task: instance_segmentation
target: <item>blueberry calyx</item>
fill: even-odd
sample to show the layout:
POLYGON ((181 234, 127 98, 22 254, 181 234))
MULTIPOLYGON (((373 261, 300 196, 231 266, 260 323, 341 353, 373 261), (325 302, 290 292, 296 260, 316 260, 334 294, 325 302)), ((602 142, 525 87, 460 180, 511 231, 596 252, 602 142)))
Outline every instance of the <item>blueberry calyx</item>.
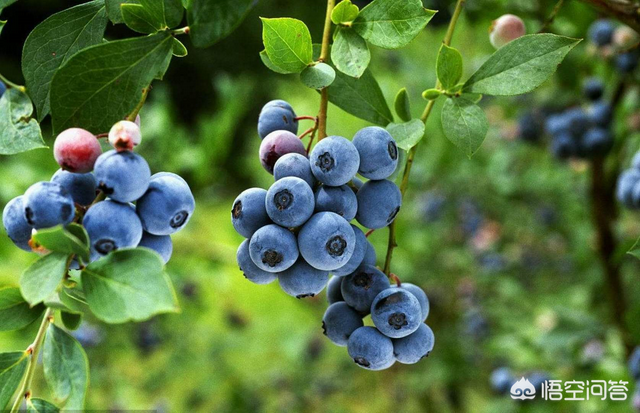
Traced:
POLYGON ((388 146, 388 152, 392 160, 396 160, 398 156, 398 152, 396 143, 393 141, 389 141, 388 146))
POLYGON ((396 207, 390 214, 388 218, 387 219, 387 223, 390 224, 395 218, 398 213, 399 213, 400 207, 396 207))
POLYGON ((265 252, 262 256, 262 262, 267 265, 271 267, 275 267, 275 266, 283 261, 283 256, 278 251, 270 249, 265 252))
POLYGON ((170 224, 171 228, 178 228, 182 226, 186 221, 189 215, 190 214, 186 211, 180 211, 171 218, 170 224))
POLYGON ((355 363, 359 365, 364 367, 368 367, 370 366, 370 362, 363 357, 357 357, 353 359, 355 363))
POLYGON ((323 172, 329 172, 333 167, 335 162, 332 156, 329 152, 325 152, 318 156, 316 163, 316 167, 317 165, 322 171, 323 172))
POLYGON ((33 212, 31 208, 27 207, 25 210, 25 219, 27 220, 28 224, 32 226, 34 225, 33 218, 33 212))
POLYGON ((109 239, 103 239, 97 241, 94 246, 95 250, 101 254, 105 255, 117 249, 117 247, 114 241, 109 239))
POLYGON ((237 219, 241 217, 242 213, 242 201, 239 200, 234 204, 231 212, 234 219, 237 219))
POLYGON ((274 197, 274 202, 278 210, 282 211, 288 208, 294 201, 294 197, 292 193, 288 189, 284 189, 284 190, 277 192, 274 197))
POLYGON ((336 256, 342 256, 347 246, 347 242, 342 236, 336 235, 328 240, 326 244, 326 248, 330 255, 335 257, 336 256))
POLYGON ((364 272, 362 272, 353 277, 353 284, 358 287, 365 288, 363 289, 367 290, 370 288, 372 281, 372 275, 368 273, 364 272))
POLYGON ((406 319, 406 315, 403 313, 394 313, 389 316, 388 321, 389 325, 393 327, 395 330, 399 330, 404 326, 408 325, 408 321, 406 319))

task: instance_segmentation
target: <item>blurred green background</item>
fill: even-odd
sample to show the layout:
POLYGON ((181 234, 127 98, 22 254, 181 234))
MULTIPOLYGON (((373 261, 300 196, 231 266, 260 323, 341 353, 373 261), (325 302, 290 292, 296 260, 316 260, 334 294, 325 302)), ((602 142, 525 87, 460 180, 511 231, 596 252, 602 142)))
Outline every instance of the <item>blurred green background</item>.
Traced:
MULTIPOLYGON (((538 370, 560 380, 627 380, 631 399, 634 385, 627 371, 622 336, 611 320, 611 307, 589 211, 589 164, 562 163, 552 158, 545 145, 529 145, 514 139, 517 117, 532 107, 553 103, 557 106, 579 102, 581 82, 587 74, 601 73, 611 90, 618 80, 604 63, 592 58, 586 41, 572 51, 555 76, 538 91, 525 97, 483 99, 491 126, 485 143, 471 161, 444 138, 438 116, 430 118, 425 142, 418 151, 410 185, 398 223, 398 242, 392 269, 404 280, 423 286, 432 303, 428 323, 436 334, 436 346, 429 358, 411 366, 398 364, 383 372, 362 371, 349 359, 345 348, 334 347, 322 334, 321 319, 327 305, 325 295, 300 301, 283 293, 276 283, 261 287, 245 280, 235 262, 235 251, 243 239, 232 230, 229 213, 233 199, 248 186, 268 187, 274 178, 261 168, 258 158, 257 116, 262 105, 275 97, 288 100, 299 115, 316 115, 319 94, 302 86, 296 77, 273 74, 260 63, 261 27, 258 16, 299 18, 309 24, 314 40, 320 40, 325 1, 262 0, 235 33, 210 49, 196 50, 186 41, 191 55, 183 59, 175 58, 163 82, 157 82, 141 114, 143 137, 139 150, 154 171, 173 171, 187 178, 197 198, 197 210, 188 228, 174 236, 174 255, 167 268, 178 292, 182 312, 139 324, 105 325, 89 318, 75 334, 84 344, 92 367, 87 409, 156 409, 163 412, 318 411, 494 412, 498 411, 631 412, 631 401, 517 402, 492 392, 488 378, 495 367, 508 366, 521 377, 538 370)), ((399 88, 408 87, 415 117, 425 107, 419 93, 435 84, 435 59, 451 10, 451 1, 428 1, 424 5, 442 11, 410 46, 399 51, 373 50, 372 69, 389 103, 399 88)), ((537 31, 556 1, 469 0, 452 43, 463 55, 467 77, 492 53, 487 32, 491 21, 507 11, 524 17, 530 33, 537 31)), ((28 32, 48 15, 77 3, 65 0, 22 0, 4 11, 2 20, 8 20, 0 40, 0 72, 20 84, 20 51, 28 32)), ((40 150, 0 159, 0 201, 2 205, 38 180, 48 180, 58 167, 49 150, 40 150)), ((622 210, 616 228, 629 309, 627 321, 634 343, 640 342, 639 262, 625 253, 640 233, 640 223, 635 214, 622 210)), ((575 1, 566 3, 551 28, 555 33, 582 38, 597 15, 585 5, 575 1)), ((0 285, 17 285, 20 274, 35 257, 16 249, 4 235, 0 241, 0 285)), ((618 114, 617 137, 625 146, 618 159, 624 166, 640 144, 640 136, 627 130, 623 117, 638 104, 636 84, 618 114)), ((367 124, 330 105, 328 132, 349 137, 367 124)), ((36 323, 21 332, 0 333, 0 351, 25 349, 37 331, 36 323)), ((383 229, 370 236, 381 260, 386 250, 387 232, 383 229)), ((108 26, 109 39, 132 35, 125 28, 108 26)), ((36 394, 49 395, 40 372, 36 376, 36 394)), ((45 139, 49 145, 54 141, 45 122, 45 139)))

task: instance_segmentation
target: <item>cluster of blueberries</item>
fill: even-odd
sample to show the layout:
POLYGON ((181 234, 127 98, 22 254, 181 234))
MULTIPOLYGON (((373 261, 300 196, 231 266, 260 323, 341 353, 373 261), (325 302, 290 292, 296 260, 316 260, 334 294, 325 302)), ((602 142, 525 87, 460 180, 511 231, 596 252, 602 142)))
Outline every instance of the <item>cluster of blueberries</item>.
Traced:
MULTIPOLYGON (((493 371, 490 377, 490 385, 494 392, 501 395, 509 394, 512 386, 518 381, 517 376, 507 367, 499 367, 493 371)), ((524 377, 528 380, 535 389, 537 395, 541 394, 542 388, 545 382, 551 379, 550 375, 543 371, 534 371, 524 377)))
POLYGON ((621 173, 618 179, 616 194, 619 202, 626 207, 632 209, 636 209, 640 208, 640 151, 634 155, 631 164, 631 168, 621 173))
POLYGON ((616 26, 611 20, 601 19, 594 22, 589 28, 588 35, 590 41, 604 57, 614 56, 614 64, 617 70, 622 74, 627 74, 632 72, 637 68, 640 56, 636 48, 632 47, 640 40, 637 33, 629 27, 624 25, 616 26))
MULTIPOLYGON (((83 129, 73 128, 64 131, 57 136, 54 145, 54 157, 61 167, 48 182, 39 182, 31 186, 23 195, 12 199, 3 210, 3 223, 8 235, 15 245, 24 250, 31 251, 39 247, 30 241, 34 231, 77 222, 83 225, 89 236, 92 262, 117 249, 129 247, 145 247, 156 251, 166 263, 172 255, 172 243, 170 235, 183 228, 189 220, 195 208, 195 201, 187 182, 175 173, 163 172, 151 175, 147 162, 139 155, 133 152, 133 147, 140 143, 141 137, 138 118, 136 122, 122 121, 115 124, 109 132, 109 142, 115 149, 102 153, 102 148, 96 136, 83 129)), ((74 257, 71 269, 78 269, 87 264, 74 257)))
POLYGON ((387 368, 397 360, 415 363, 433 348, 433 333, 423 322, 428 314, 428 302, 425 293, 416 286, 391 287, 386 275, 376 267, 376 253, 362 229, 349 222, 355 220, 364 227, 374 229, 384 228, 393 222, 401 206, 401 193, 396 184, 388 179, 396 170, 398 163, 398 149, 394 140, 386 130, 378 127, 367 127, 357 132, 352 141, 340 136, 330 136, 319 141, 308 154, 297 135, 298 119, 291 105, 281 100, 274 100, 264 106, 259 116, 258 132, 262 140, 259 153, 261 163, 266 170, 274 175, 275 181, 269 189, 253 188, 244 191, 234 201, 230 216, 235 230, 246 239, 238 248, 237 261, 246 278, 257 284, 266 284, 278 279, 280 286, 287 294, 299 298, 316 296, 329 284, 330 305, 323 322, 326 335, 339 346, 348 345, 350 355, 360 366, 373 370, 387 368), (363 326, 362 318, 370 312, 377 328, 363 326), (356 174, 369 180, 363 183, 356 174), (329 273, 335 275, 329 283, 329 273))

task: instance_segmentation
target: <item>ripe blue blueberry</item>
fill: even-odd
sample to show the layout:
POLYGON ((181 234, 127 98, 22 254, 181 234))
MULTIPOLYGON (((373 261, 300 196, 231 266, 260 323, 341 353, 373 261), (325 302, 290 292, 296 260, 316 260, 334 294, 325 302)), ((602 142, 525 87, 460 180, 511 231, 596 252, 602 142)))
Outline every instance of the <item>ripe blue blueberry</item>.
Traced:
POLYGON ((351 257, 355 248, 356 236, 351 226, 343 217, 331 212, 321 212, 312 216, 301 229, 298 235, 298 244, 300 249, 300 253, 309 264, 316 268, 327 271, 332 271, 346 264, 351 257))
POLYGON ((371 266, 375 266, 377 261, 377 255, 375 249, 372 244, 368 241, 367 242, 367 249, 362 264, 371 265, 371 266))
POLYGON ((175 174, 164 172, 152 176, 149 181, 148 189, 136 204, 136 209, 145 230, 155 235, 170 235, 180 230, 188 223, 195 209, 195 200, 188 185, 184 179, 175 174))
POLYGON ((96 161, 94 167, 94 171, 98 186, 108 197, 116 201, 124 203, 136 201, 143 195, 149 186, 150 170, 146 161, 138 154, 128 151, 117 152, 116 150, 112 150, 100 155, 96 161))
POLYGON ((295 177, 286 177, 275 182, 269 189, 266 196, 266 210, 268 215, 276 224, 290 228, 301 226, 312 216, 315 206, 314 196, 313 192, 307 183, 302 179, 295 177))
POLYGON ((324 185, 321 185, 315 192, 315 211, 318 212, 327 211, 336 213, 349 221, 353 220, 356 215, 358 207, 356 195, 350 187, 346 185, 336 187, 324 185))
POLYGON ((633 351, 629 358, 628 363, 629 373, 636 381, 640 380, 640 345, 633 350, 633 351))
POLYGON ((380 292, 389 288, 389 283, 388 279, 384 273, 375 267, 368 265, 361 265, 357 270, 345 277, 342 283, 341 290, 344 301, 361 313, 368 313, 375 298, 380 292))
POLYGON ((19 196, 8 202, 3 211, 3 224, 8 236, 15 245, 21 249, 31 252, 29 241, 31 238, 33 228, 27 221, 25 215, 24 203, 24 196, 19 196))
POLYGON ((536 394, 540 394, 543 386, 545 382, 551 379, 548 373, 541 371, 533 371, 528 377, 529 382, 531 383, 536 390, 536 394))
POLYGON ((97 186, 97 182, 95 176, 91 173, 73 173, 60 169, 51 177, 51 182, 55 182, 59 184, 70 193, 75 203, 85 206, 90 205, 94 200, 96 196, 97 186))
POLYGON ((633 72, 637 68, 639 56, 637 52, 633 51, 632 52, 628 52, 620 54, 616 57, 615 62, 616 67, 618 71, 625 74, 633 72))
POLYGON ((287 177, 293 176, 302 179, 313 189, 316 184, 316 180, 311 170, 309 159, 304 155, 297 153, 288 153, 279 158, 276 162, 273 169, 274 177, 277 180, 287 177))
POLYGON ((354 251, 351 257, 347 263, 341 267, 333 271, 332 270, 333 275, 338 276, 345 276, 355 271, 362 263, 366 254, 369 243, 365 235, 361 229, 356 226, 352 224, 351 226, 355 234, 356 239, 354 251))
POLYGON ((634 199, 633 195, 635 186, 640 182, 640 170, 635 169, 631 169, 625 171, 621 173, 618 179, 616 192, 617 198, 622 204, 629 208, 634 208, 634 199))
POLYGON ((555 156, 560 159, 566 159, 577 154, 578 150, 576 141, 574 139, 570 134, 566 133, 562 133, 554 137, 551 143, 551 150, 554 155, 555 156))
POLYGON ((25 217, 28 223, 36 229, 49 228, 58 225, 67 225, 71 223, 75 216, 75 206, 71 194, 64 189, 60 184, 51 182, 40 182, 31 186, 26 192, 24 196, 23 202, 25 217))
POLYGON ((518 119, 518 133, 519 138, 525 141, 530 142, 536 142, 540 139, 542 132, 542 127, 540 123, 539 117, 535 114, 530 112, 523 115, 518 119))
POLYGON ((415 296, 411 293, 401 288, 395 288, 391 287, 384 290, 375 297, 371 307, 371 318, 378 330, 385 335, 392 338, 398 338, 405 337, 414 332, 422 322, 422 312, 420 304, 415 296))
POLYGON ((6 85, 1 81, 0 82, 0 97, 5 93, 6 89, 6 85))
POLYGON ((93 205, 86 213, 83 220, 83 224, 89 236, 91 249, 92 261, 106 255, 111 252, 118 249, 137 246, 142 238, 143 232, 142 225, 132 205, 119 203, 111 200, 107 200, 93 205))
POLYGON ((587 153, 592 156, 603 156, 610 150, 613 145, 613 139, 610 133, 607 129, 599 128, 590 128, 584 136, 582 143, 587 153))
POLYGON ((548 134, 554 137, 563 133, 569 133, 569 125, 567 117, 562 113, 550 115, 546 120, 545 125, 545 129, 548 134))
POLYGON ((435 338, 432 330, 425 324, 421 323, 417 329, 409 335, 401 338, 393 339, 394 355, 398 362, 405 364, 414 364, 428 356, 433 349, 435 342, 435 338))
POLYGON ((582 136, 586 132, 590 126, 590 120, 588 114, 581 108, 577 107, 575 108, 571 108, 566 111, 564 115, 567 119, 569 132, 575 137, 578 138, 582 136))
POLYGON ((358 211, 356 215, 356 220, 365 227, 372 229, 376 229, 385 227, 392 223, 396 217, 400 209, 402 202, 400 190, 395 183, 387 180, 382 180, 378 181, 367 181, 357 193, 358 207, 358 211))
POLYGON ((319 181, 327 185, 334 186, 340 186, 346 184, 355 176, 358 171, 360 160, 360 155, 352 142, 343 137, 337 136, 329 136, 316 144, 309 156, 311 168, 314 175, 319 181))
POLYGON ((298 128, 298 121, 295 119, 296 115, 290 104, 282 100, 273 100, 264 105, 260 113, 258 121, 258 134, 263 139, 270 133, 277 130, 285 130, 297 134, 298 128))
POLYGON ((242 242, 238 248, 236 258, 240 269, 248 280, 256 284, 268 284, 274 281, 278 276, 274 273, 265 271, 257 267, 250 257, 249 246, 250 241, 247 239, 242 242))
POLYGON ((638 169, 640 172, 640 152, 637 152, 632 159, 631 164, 632 168, 638 169))
POLYGON ((605 102, 594 102, 589 109, 589 117, 591 121, 594 125, 599 126, 605 128, 609 126, 613 118, 613 114, 612 109, 610 104, 605 102))
POLYGON ((366 127, 357 132, 353 139, 353 144, 356 148, 360 157, 359 174, 366 178, 375 180, 386 179, 396 170, 398 162, 398 149, 395 141, 391 135, 385 129, 375 126, 370 127, 366 127))
POLYGON ((349 338, 354 331, 364 325, 361 316, 353 309, 343 302, 336 302, 328 307, 323 317, 322 323, 323 333, 335 344, 339 346, 347 346, 349 338))
POLYGON ((158 253, 162 258, 165 264, 169 261, 172 255, 173 250, 173 246, 171 238, 169 235, 164 235, 160 236, 151 234, 147 232, 143 232, 142 237, 137 247, 144 247, 152 250, 158 253))
POLYGON ((517 380, 513 375, 510 369, 506 367, 501 367, 496 369, 491 373, 490 380, 490 384, 492 388, 496 393, 501 394, 505 394, 509 393, 512 386, 517 380))
POLYGON ((429 313, 430 307, 429 301, 425 292, 419 287, 411 283, 402 282, 401 287, 402 289, 406 290, 415 296, 420 304, 422 316, 422 323, 427 319, 429 313))
POLYGON ((611 43, 615 28, 611 21, 603 19, 594 22, 591 25, 588 32, 589 39, 597 46, 605 46, 611 43))
POLYGON ((583 86, 583 92, 586 98, 592 101, 597 101, 603 96, 604 92, 604 84, 600 78, 595 77, 591 77, 586 80, 583 86))
POLYGON ((362 180, 356 177, 355 177, 351 180, 351 184, 350 185, 354 191, 355 192, 361 188, 364 183, 362 180))
POLYGON ((231 213, 231 217, 234 228, 239 234, 246 238, 250 238, 255 231, 262 227, 271 223, 271 221, 266 210, 266 202, 267 191, 261 188, 251 188, 242 192, 234 201, 231 213))
POLYGON ((354 361, 358 365, 363 368, 376 371, 388 368, 395 363, 395 358, 393 352, 393 344, 390 338, 383 335, 374 327, 365 326, 357 329, 353 332, 349 338, 347 346, 349 355, 354 361))
POLYGON ((297 261, 299 254, 296 238, 290 231, 275 224, 270 224, 259 229, 252 235, 249 246, 250 257, 257 267, 265 271, 274 273, 283 271, 290 267, 297 261))
POLYGON ((341 291, 341 286, 343 279, 343 277, 338 276, 334 276, 329 279, 327 286, 327 299, 329 304, 332 304, 338 302, 344 301, 341 291))
POLYGON ((319 270, 308 264, 303 258, 299 258, 295 264, 289 268, 277 274, 280 286, 287 294, 297 298, 313 297, 321 292, 327 284, 329 276, 328 271, 319 270))

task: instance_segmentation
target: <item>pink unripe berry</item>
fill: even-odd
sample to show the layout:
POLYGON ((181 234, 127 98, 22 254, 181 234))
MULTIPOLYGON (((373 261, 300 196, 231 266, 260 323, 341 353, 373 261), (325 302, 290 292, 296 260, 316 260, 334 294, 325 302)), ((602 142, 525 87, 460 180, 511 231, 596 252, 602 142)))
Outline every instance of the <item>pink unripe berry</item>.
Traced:
POLYGON ((513 40, 526 34, 526 29, 523 21, 517 16, 510 14, 505 14, 492 22, 490 29, 490 42, 496 49, 501 47, 513 40))
POLYGON ((141 119, 139 114, 137 114, 134 123, 136 123, 138 126, 139 128, 141 125, 141 119))
POLYGON ((639 38, 638 33, 634 30, 627 26, 621 26, 616 28, 613 35, 613 43, 617 48, 624 49, 631 47, 638 42, 639 38))
POLYGON ((273 174, 273 167, 278 159, 288 153, 298 153, 306 156, 307 154, 304 145, 296 135, 291 132, 284 130, 277 130, 267 135, 262 141, 259 152, 260 160, 262 165, 269 173, 273 174))
POLYGON ((131 150, 141 142, 141 134, 140 127, 135 123, 127 120, 117 122, 111 129, 108 135, 109 142, 118 152, 126 150, 131 150))
POLYGON ((64 131, 57 136, 53 147, 54 157, 62 169, 76 173, 87 173, 92 171, 96 160, 102 153, 101 147, 96 136, 83 129, 77 128, 71 128, 64 131))

